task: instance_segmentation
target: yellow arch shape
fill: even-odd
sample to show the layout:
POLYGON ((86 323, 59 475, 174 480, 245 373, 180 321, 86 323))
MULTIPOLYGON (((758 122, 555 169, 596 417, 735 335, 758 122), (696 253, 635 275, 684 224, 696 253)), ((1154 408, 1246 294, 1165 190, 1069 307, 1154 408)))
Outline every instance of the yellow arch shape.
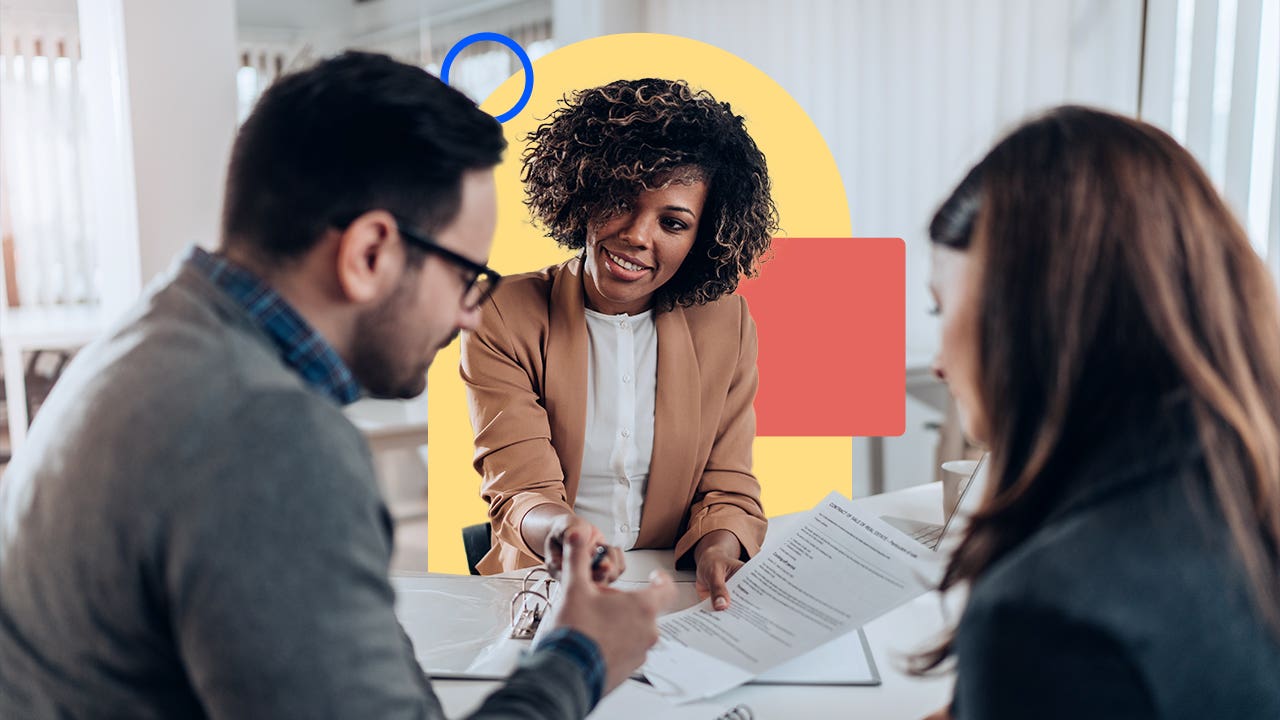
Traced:
MULTIPOLYGON (((800 105, 776 82, 743 59, 706 43, 669 35, 637 33, 598 37, 560 48, 534 61, 534 87, 528 105, 504 126, 510 146, 496 173, 499 215, 491 265, 505 274, 535 270, 563 260, 568 254, 533 225, 523 202, 523 189, 519 176, 524 139, 567 93, 621 79, 656 77, 685 80, 693 87, 707 90, 746 119, 747 128, 767 158, 784 237, 851 237, 851 220, 844 188, 834 159, 823 137, 800 105)), ((460 529, 486 520, 486 506, 479 497, 479 476, 472 467, 473 441, 464 388, 458 372, 459 350, 456 343, 439 352, 429 373, 428 520, 429 569, 434 572, 467 573, 460 529)), ((757 438, 754 447, 754 470, 762 483, 762 500, 769 516, 812 508, 831 489, 850 493, 852 468, 851 438, 769 438, 757 438)), ((522 71, 506 81, 480 105, 494 116, 512 108, 525 86, 522 71)))

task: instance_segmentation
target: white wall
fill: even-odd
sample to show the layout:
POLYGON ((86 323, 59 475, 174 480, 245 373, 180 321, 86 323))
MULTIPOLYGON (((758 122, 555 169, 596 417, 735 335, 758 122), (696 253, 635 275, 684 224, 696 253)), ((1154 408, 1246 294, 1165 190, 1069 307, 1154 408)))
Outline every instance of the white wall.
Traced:
POLYGON ((165 0, 79 0, 79 17, 89 99, 86 112, 91 133, 89 155, 94 183, 88 198, 101 244, 100 256, 104 275, 104 302, 112 311, 124 308, 135 298, 139 289, 165 268, 184 247, 193 243, 213 245, 218 233, 225 166, 236 125, 235 69, 237 60, 234 0, 206 0, 200 3, 176 3, 165 0))
POLYGON ((632 32, 664 32, 649 28, 646 13, 649 3, 644 0, 614 0, 610 3, 597 0, 553 0, 553 31, 558 47, 602 35, 632 32))

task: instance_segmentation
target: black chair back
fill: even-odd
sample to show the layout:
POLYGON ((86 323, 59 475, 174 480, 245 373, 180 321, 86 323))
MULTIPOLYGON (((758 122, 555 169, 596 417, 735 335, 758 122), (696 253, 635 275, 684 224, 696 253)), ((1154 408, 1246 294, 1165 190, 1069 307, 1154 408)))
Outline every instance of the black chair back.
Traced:
POLYGON ((490 550, 492 545, 490 526, 488 522, 464 527, 462 533, 464 547, 468 568, 471 575, 479 575, 476 565, 490 550))

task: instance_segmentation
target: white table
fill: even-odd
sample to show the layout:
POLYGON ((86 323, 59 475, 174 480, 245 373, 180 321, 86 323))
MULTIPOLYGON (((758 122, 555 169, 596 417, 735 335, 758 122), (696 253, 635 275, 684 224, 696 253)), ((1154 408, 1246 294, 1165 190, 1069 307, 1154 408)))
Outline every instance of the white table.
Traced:
MULTIPOLYGON (((873 687, 775 686, 749 685, 734 690, 715 700, 748 705, 759 720, 842 718, 865 720, 922 717, 949 703, 954 680, 951 674, 921 679, 904 673, 904 657, 931 644, 945 627, 941 600, 936 593, 927 594, 885 615, 864 627, 883 684, 873 687)), ((889 514, 937 523, 942 521, 941 487, 937 482, 859 500, 858 504, 877 514, 889 514)), ((432 683, 450 717, 457 717, 475 708, 499 683, 486 681, 437 680, 432 683)), ((638 551, 627 554, 627 570, 622 579, 643 580, 654 566, 670 566, 670 552, 638 551)))
POLYGON ((3 361, 8 425, 11 452, 15 453, 25 439, 28 427, 27 402, 23 356, 27 350, 75 350, 87 344, 105 329, 105 314, 98 306, 52 306, 48 307, 16 308, 7 310, 0 320, 0 351, 3 355, 3 361))

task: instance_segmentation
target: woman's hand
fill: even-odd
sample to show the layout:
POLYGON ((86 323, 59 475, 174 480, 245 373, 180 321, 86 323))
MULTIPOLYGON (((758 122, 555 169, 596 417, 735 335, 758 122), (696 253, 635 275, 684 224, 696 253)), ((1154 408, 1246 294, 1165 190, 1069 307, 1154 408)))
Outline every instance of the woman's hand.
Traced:
POLYGON ((598 547, 604 546, 608 548, 603 558, 597 563, 592 563, 592 578, 597 584, 609 585, 620 576, 625 568, 623 553, 618 547, 608 546, 608 541, 602 532, 588 521, 574 514, 565 513, 552 520, 546 539, 544 561, 550 573, 555 577, 559 577, 563 562, 565 538, 569 532, 575 531, 585 538, 584 545, 590 548, 593 555, 598 547))
POLYGON ((714 530, 701 538, 694 549, 694 559, 696 566, 696 578, 695 587, 700 599, 713 598, 712 605, 715 610, 724 610, 729 607, 730 599, 726 582, 744 563, 741 559, 742 547, 736 536, 728 530, 714 530))

